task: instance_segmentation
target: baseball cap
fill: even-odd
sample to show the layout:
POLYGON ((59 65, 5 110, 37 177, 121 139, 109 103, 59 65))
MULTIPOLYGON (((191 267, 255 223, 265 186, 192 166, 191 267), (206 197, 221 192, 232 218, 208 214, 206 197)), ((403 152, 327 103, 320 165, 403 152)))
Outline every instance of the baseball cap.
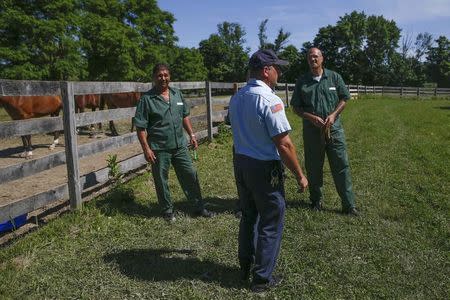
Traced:
POLYGON ((253 68, 257 68, 266 66, 271 65, 279 65, 284 66, 289 64, 289 62, 288 61, 279 59, 275 53, 272 49, 261 49, 257 51, 256 51, 251 57, 249 61, 249 67, 253 68))

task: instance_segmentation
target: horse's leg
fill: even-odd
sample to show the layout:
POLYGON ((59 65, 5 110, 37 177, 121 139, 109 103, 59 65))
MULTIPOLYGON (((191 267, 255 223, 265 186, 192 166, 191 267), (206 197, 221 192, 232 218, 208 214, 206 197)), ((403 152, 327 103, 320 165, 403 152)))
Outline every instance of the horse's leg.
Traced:
MULTIPOLYGON (((59 144, 59 141, 60 131, 56 130, 58 131, 53 132, 53 142, 49 147, 50 150, 54 150, 57 144, 59 144)), ((53 114, 50 115, 53 117, 57 116, 59 115, 59 111, 53 114)))
MULTIPOLYGON (((76 114, 81 112, 81 108, 77 106, 75 106, 75 112, 76 114)), ((79 134, 81 129, 83 128, 80 127, 76 127, 76 132, 77 136, 79 134)))
MULTIPOLYGON (((98 130, 101 131, 102 129, 102 123, 100 122, 96 125, 98 126, 98 130)), ((92 111, 95 112, 96 110, 95 106, 93 109, 92 107, 92 111)), ((100 111, 100 108, 99 109, 100 111)))
MULTIPOLYGON (((95 124, 90 124, 89 127, 90 132, 91 131, 95 131, 95 124)), ((94 112, 95 110, 95 108, 92 108, 91 111, 94 112)))
POLYGON ((133 132, 134 130, 134 126, 133 119, 131 119, 131 128, 130 132, 133 132))
POLYGON ((60 131, 55 131, 53 134, 54 137, 53 142, 49 147, 50 150, 54 150, 57 144, 58 146, 59 142, 60 131))
POLYGON ((117 136, 120 134, 118 132, 117 134, 116 126, 114 126, 114 121, 112 120, 110 121, 109 122, 109 129, 111 130, 111 134, 117 136))
POLYGON ((31 139, 31 135, 24 135, 26 136, 21 136, 23 144, 24 150, 24 152, 19 156, 22 157, 23 157, 27 159, 32 158, 32 152, 31 139))

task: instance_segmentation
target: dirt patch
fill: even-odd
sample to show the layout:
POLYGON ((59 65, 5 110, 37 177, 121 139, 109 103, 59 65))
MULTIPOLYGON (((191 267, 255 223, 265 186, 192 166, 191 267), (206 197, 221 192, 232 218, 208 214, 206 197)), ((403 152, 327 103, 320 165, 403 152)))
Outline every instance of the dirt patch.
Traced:
MULTIPOLYGON (((27 177, 2 184, 0 184, 0 205, 13 202, 19 199, 33 195, 50 189, 50 188, 58 186, 67 182, 67 172, 66 165, 62 165, 27 177)), ((107 165, 106 158, 111 154, 117 154, 119 161, 141 153, 141 148, 139 143, 134 143, 109 151, 101 152, 79 160, 80 172, 80 176, 106 167, 107 165)), ((11 138, 1 140, 0 159, 0 168, 22 163, 26 160, 19 156, 23 151, 21 138, 11 138)), ((33 159, 37 159, 56 152, 64 152, 64 136, 60 135, 60 144, 53 150, 49 150, 48 146, 53 142, 53 135, 42 134, 42 135, 32 135, 33 151, 33 159)), ((109 130, 105 130, 102 134, 98 134, 93 137, 89 135, 89 131, 83 131, 77 137, 77 141, 78 145, 94 142, 97 140, 110 138, 109 130)), ((130 122, 121 122, 118 127, 119 132, 124 133, 129 131, 130 122)))

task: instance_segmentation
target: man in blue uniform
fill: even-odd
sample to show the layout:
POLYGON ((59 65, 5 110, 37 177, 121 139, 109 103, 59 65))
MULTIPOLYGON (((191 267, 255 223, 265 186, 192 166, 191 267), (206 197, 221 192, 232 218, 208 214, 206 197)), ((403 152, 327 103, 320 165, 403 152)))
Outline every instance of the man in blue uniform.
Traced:
POLYGON ((280 283, 280 276, 271 275, 275 267, 280 248, 284 223, 285 203, 283 167, 282 162, 294 175, 301 191, 307 188, 308 183, 299 165, 295 147, 290 139, 289 134, 291 128, 285 114, 283 101, 273 92, 281 73, 279 65, 288 65, 287 61, 280 60, 272 50, 259 50, 251 56, 249 63, 250 78, 246 86, 241 89, 230 99, 229 116, 232 129, 235 152, 234 163, 235 177, 242 213, 239 232, 239 243, 238 256, 243 279, 248 279, 253 263, 251 290, 255 292, 262 292, 280 283))
POLYGON ((303 118, 303 134, 305 154, 305 165, 308 176, 311 206, 315 210, 321 210, 322 206, 323 167, 325 154, 326 153, 329 161, 330 167, 337 191, 341 199, 343 213, 351 215, 358 215, 358 211, 356 210, 345 140, 344 131, 339 116, 350 97, 348 90, 339 74, 330 70, 323 68, 323 59, 322 52, 317 48, 311 48, 308 52, 308 63, 310 67, 310 72, 299 78, 296 84, 291 100, 291 104, 296 114, 303 118))
POLYGON ((137 106, 133 122, 137 129, 137 134, 146 159, 151 165, 158 200, 162 210, 164 219, 170 222, 175 221, 168 183, 168 175, 171 162, 174 167, 178 179, 186 196, 196 207, 195 215, 206 217, 211 217, 215 214, 204 208, 197 173, 193 166, 187 147, 187 141, 183 129, 188 133, 191 145, 196 149, 198 144, 189 119, 189 108, 185 102, 181 91, 175 88, 169 87, 170 79, 170 72, 168 66, 164 64, 157 64, 153 70, 153 88, 142 96, 137 106))

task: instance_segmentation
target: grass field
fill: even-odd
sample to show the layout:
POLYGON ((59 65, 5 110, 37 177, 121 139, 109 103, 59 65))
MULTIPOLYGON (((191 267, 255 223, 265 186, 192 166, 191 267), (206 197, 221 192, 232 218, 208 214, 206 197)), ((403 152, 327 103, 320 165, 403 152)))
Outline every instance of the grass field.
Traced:
MULTIPOLYGON (((425 100, 367 97, 349 103, 343 115, 357 204, 362 215, 354 219, 340 214, 340 201, 334 189, 328 166, 325 167, 325 212, 314 213, 308 209, 307 194, 297 194, 292 176, 288 178, 286 224, 277 271, 286 277, 282 285, 266 294, 266 299, 448 299, 450 294, 450 222, 450 100, 425 100)), ((169 225, 160 218, 155 194, 150 176, 141 176, 86 204, 82 211, 65 214, 35 231, 0 249, 0 299, 65 299, 258 299, 238 280, 237 247, 238 220, 232 214, 236 195, 231 162, 231 138, 225 130, 213 143, 199 147, 199 161, 195 163, 199 171, 203 195, 211 210, 219 212, 215 219, 195 219, 190 216, 190 210, 172 171, 170 185, 178 214, 176 223, 169 225)), ((291 135, 302 156, 301 121, 289 112, 293 131, 291 135)))

